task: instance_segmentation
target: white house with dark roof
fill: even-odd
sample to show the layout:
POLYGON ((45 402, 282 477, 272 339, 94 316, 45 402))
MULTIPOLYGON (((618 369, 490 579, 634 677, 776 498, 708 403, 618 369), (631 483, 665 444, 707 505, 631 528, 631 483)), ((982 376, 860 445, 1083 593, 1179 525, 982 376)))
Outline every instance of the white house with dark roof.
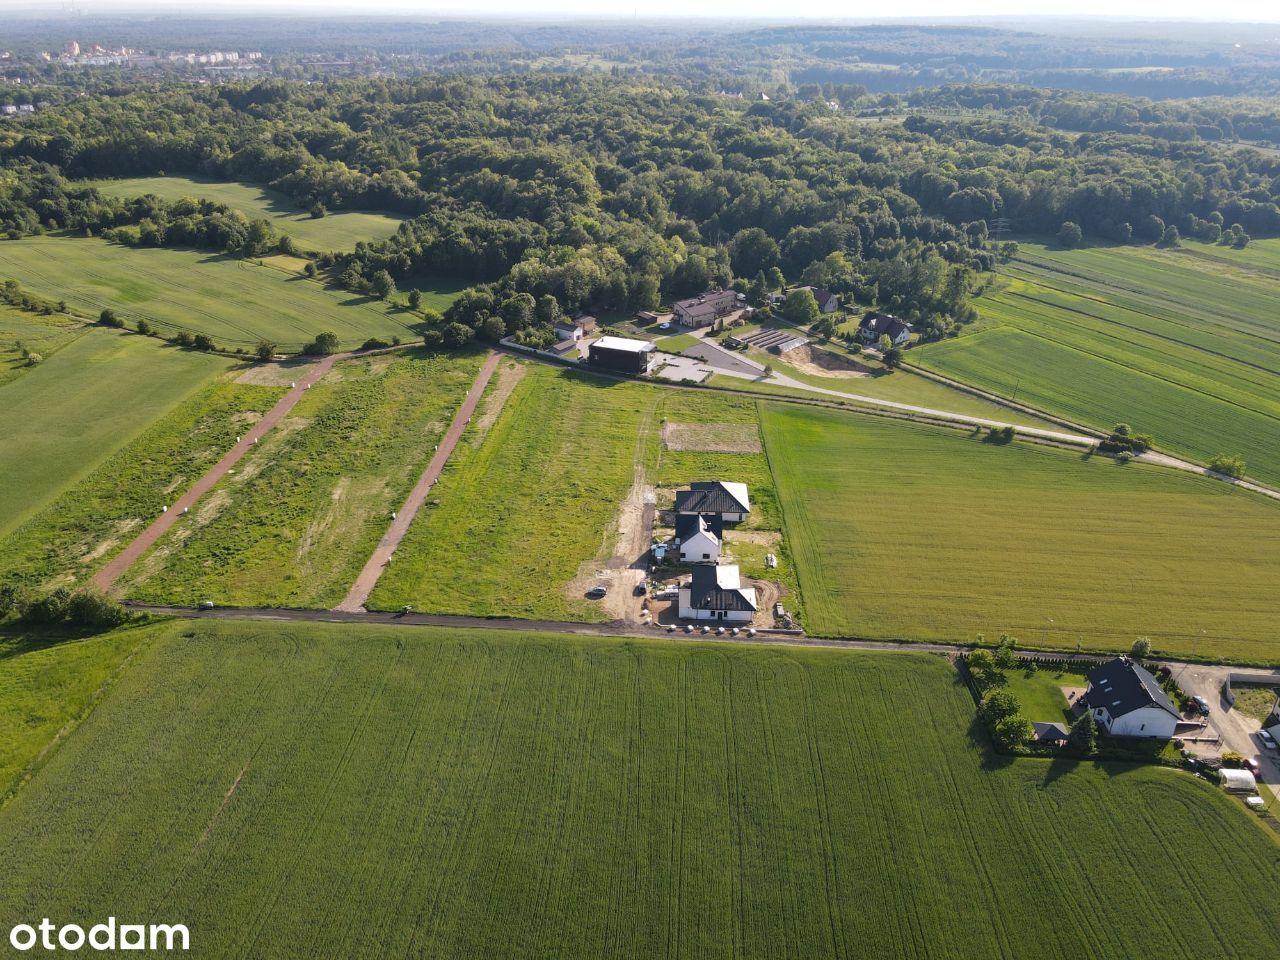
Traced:
POLYGON ((1173 737, 1180 715, 1163 689, 1150 673, 1130 658, 1120 657, 1096 667, 1088 673, 1088 688, 1083 700, 1101 728, 1113 736, 1167 739, 1173 737))
POLYGON ((912 331, 912 325, 894 316, 873 311, 866 314, 858 329, 858 337, 865 343, 876 344, 882 336, 888 336, 893 345, 901 346, 909 341, 912 331))
POLYGON ((839 308, 840 304, 838 295, 832 292, 813 286, 809 286, 801 289, 808 289, 814 297, 821 314, 829 314, 834 312, 839 308))
POLYGON ((694 567, 690 583, 679 589, 678 610, 680 618, 692 620, 710 620, 733 623, 750 623, 757 609, 755 588, 742 586, 739 569, 736 565, 720 565, 702 564, 694 567))
POLYGON ((680 559, 686 563, 718 563, 721 555, 723 532, 723 524, 720 517, 714 514, 677 514, 675 521, 675 537, 679 544, 680 559))
POLYGON ((701 481, 692 483, 689 489, 676 491, 674 511, 677 515, 688 514, 716 515, 724 522, 741 522, 751 511, 748 488, 745 483, 721 481, 701 481))

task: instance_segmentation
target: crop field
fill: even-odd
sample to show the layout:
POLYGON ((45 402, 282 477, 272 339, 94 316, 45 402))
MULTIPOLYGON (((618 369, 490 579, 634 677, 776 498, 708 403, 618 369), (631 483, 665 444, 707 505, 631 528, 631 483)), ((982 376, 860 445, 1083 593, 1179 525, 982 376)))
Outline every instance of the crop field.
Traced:
MULTIPOLYGON (((65 468, 65 461, 51 456, 41 467, 49 477, 60 477, 61 485, 50 493, 49 504, 0 538, 0 581, 15 579, 43 585, 78 583, 97 571, 170 502, 233 446, 236 438, 283 394, 283 388, 242 384, 221 379, 205 385, 168 410, 132 414, 139 422, 127 424, 138 434, 91 469, 86 464, 83 478, 77 481, 65 468), (154 422, 145 426, 145 416, 154 416, 154 422)), ((154 341, 130 335, 103 334, 138 343, 149 354, 166 354, 154 341)), ((136 389, 154 375, 150 369, 134 371, 130 385, 136 389)), ((14 442, 32 435, 27 420, 14 442)), ((213 364, 208 355, 174 352, 176 356, 192 356, 213 364)), ((0 394, 33 381, 26 378, 1 390, 0 394)), ((25 477, 21 460, 11 468, 25 477)), ((54 359, 68 357, 70 347, 54 359)))
POLYGON ((128 573, 120 589, 133 599, 194 605, 206 599, 230 605, 330 607, 341 601, 427 463, 480 367, 481 354, 428 355, 416 352, 411 356, 380 355, 345 361, 307 392, 285 421, 280 424, 128 573))
POLYGON ((257 185, 179 176, 161 176, 129 179, 96 181, 92 184, 104 195, 130 199, 150 194, 169 202, 187 198, 210 200, 240 211, 251 219, 267 219, 279 233, 291 236, 305 249, 323 252, 353 250, 357 242, 381 239, 393 235, 403 218, 393 213, 372 211, 332 210, 322 218, 313 219, 308 211, 299 209, 288 195, 257 185))
POLYGON ((115 451, 121 448, 203 383, 229 369, 232 363, 224 358, 176 349, 140 336, 104 330, 90 330, 67 342, 36 367, 26 369, 20 376, 0 384, 0 522, 0 538, 43 508, 115 451))
POLYGON ((85 333, 84 323, 67 316, 56 314, 44 316, 0 304, 0 387, 39 366, 29 364, 24 350, 37 354, 43 361, 85 333))
POLYGON ((790 553, 797 568, 805 629, 821 635, 960 641, 1007 632, 1026 644, 1069 649, 1128 649, 1135 636, 1147 635, 1159 653, 1280 662, 1273 583, 1280 582, 1280 506, 1211 479, 1024 443, 997 446, 960 432, 823 410, 763 405, 765 445, 774 469, 790 553))
POLYGON ((416 315, 365 296, 327 289, 320 283, 252 262, 205 252, 177 249, 133 249, 95 239, 43 236, 0 244, 0 278, 13 278, 35 293, 67 301, 70 306, 94 317, 104 308, 113 308, 131 327, 142 318, 167 335, 181 329, 207 334, 219 345, 250 350, 263 338, 277 343, 281 350, 295 351, 321 331, 334 331, 346 348, 356 347, 370 337, 415 337, 416 315))
POLYGON ((1263 957, 1280 947, 1280 920, 1267 896, 1280 861, 1276 838, 1223 793, 1176 770, 994 757, 973 725, 973 703, 945 660, 927 655, 793 649, 346 625, 224 623, 172 624, 137 655, 108 696, 0 813, 0 916, 88 923, 107 916, 188 924, 193 957, 401 956, 448 957, 861 957, 873 943, 876 957, 1201 957, 1263 957))
POLYGON ((0 632, 0 807, 65 731, 94 705, 133 653, 159 631, 167 631, 167 627, 153 626, 118 630, 108 634, 84 638, 51 636, 41 633, 0 632))
POLYGON ((1269 269, 1264 251, 1233 251, 1201 244, 1170 251, 1136 247, 1090 248, 1066 252, 1028 244, 1005 270, 1009 281, 979 302, 986 323, 971 335, 913 350, 909 357, 917 364, 1085 424, 1105 429, 1120 421, 1154 435, 1162 448, 1203 461, 1221 452, 1244 456, 1251 476, 1268 483, 1280 482, 1280 448, 1270 441, 1280 426, 1280 255, 1269 269))

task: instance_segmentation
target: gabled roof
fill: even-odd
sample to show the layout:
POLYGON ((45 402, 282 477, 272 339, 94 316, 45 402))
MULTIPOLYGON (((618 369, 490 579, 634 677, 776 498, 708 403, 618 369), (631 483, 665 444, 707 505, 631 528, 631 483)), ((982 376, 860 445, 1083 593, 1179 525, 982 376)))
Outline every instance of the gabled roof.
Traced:
POLYGON ((755 588, 742 588, 738 567, 734 565, 705 566, 695 566, 690 587, 690 607, 701 610, 756 611, 755 588))
POLYGON ((810 286, 808 288, 814 297, 820 309, 825 310, 829 302, 834 301, 838 301, 838 297, 835 293, 816 287, 810 286))
POLYGON ((904 332, 909 334, 913 328, 910 324, 892 315, 875 312, 869 312, 864 318, 860 325, 860 332, 878 337, 888 335, 892 339, 896 339, 904 332))
POLYGON ((676 492, 675 509, 676 513, 704 513, 708 514, 747 513, 751 511, 747 485, 743 483, 719 481, 701 481, 692 483, 689 490, 681 490, 676 492))
POLYGON ((1119 657, 1096 667, 1088 673, 1089 688, 1087 696, 1090 709, 1105 708, 1114 719, 1145 707, 1152 706, 1165 710, 1176 718, 1181 716, 1159 684, 1151 674, 1128 657, 1119 657))
POLYGON ((1040 742, 1049 742, 1064 741, 1069 739, 1069 731, 1062 723, 1033 722, 1033 740, 1040 742))
POLYGON ((723 538, 723 520, 719 514, 710 514, 706 515, 691 513, 689 514, 677 514, 675 520, 675 536, 683 543, 700 533, 707 533, 718 541, 723 538))

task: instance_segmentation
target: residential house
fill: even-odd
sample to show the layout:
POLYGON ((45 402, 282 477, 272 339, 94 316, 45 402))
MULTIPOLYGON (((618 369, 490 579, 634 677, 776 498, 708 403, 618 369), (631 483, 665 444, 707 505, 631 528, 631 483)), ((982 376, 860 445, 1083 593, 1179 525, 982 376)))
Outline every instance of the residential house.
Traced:
POLYGON ((742 586, 739 569, 736 565, 717 565, 703 564, 694 567, 691 582, 679 589, 678 610, 680 618, 694 620, 710 620, 734 623, 750 623, 757 609, 755 588, 742 586))
POLYGON ((674 511, 677 515, 697 514, 718 516, 721 521, 730 523, 743 521, 751 511, 748 489, 745 483, 718 481, 692 482, 689 489, 676 491, 674 511))
POLYGON ((584 337, 594 333, 598 326, 596 318, 586 315, 571 320, 563 319, 555 323, 553 330, 560 341, 567 340, 580 341, 584 337))
POLYGON ((877 344, 882 336, 888 336, 893 345, 900 346, 908 342, 912 332, 912 325, 892 315, 872 311, 867 313, 859 326, 858 337, 866 344, 877 344))
POLYGON ((804 288, 809 290, 814 297, 821 314, 829 314, 835 312, 840 306, 839 296, 834 293, 813 286, 809 286, 804 288))
POLYGON ((1092 711, 1099 726, 1112 736, 1168 739, 1174 735, 1180 715, 1155 678, 1139 664, 1127 657, 1119 657, 1096 667, 1088 673, 1088 690, 1082 699, 1087 709, 1092 711))
POLYGON ((676 322, 693 329, 712 326, 721 318, 737 309, 739 305, 738 294, 732 290, 717 289, 708 291, 701 295, 676 302, 673 306, 673 318, 676 322))
POLYGON ((612 336, 604 336, 589 345, 589 361, 592 366, 633 374, 643 374, 648 373, 655 359, 655 346, 653 342, 612 336))
POLYGON ((680 559, 686 563, 718 563, 721 555, 723 535, 723 523, 720 516, 715 514, 677 514, 675 521, 675 539, 679 542, 680 559))

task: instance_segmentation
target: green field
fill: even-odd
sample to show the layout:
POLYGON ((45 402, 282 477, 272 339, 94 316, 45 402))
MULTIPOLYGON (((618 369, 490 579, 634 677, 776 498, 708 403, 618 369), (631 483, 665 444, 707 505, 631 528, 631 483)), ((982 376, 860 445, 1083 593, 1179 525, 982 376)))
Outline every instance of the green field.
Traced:
POLYGON ((251 219, 267 219, 279 233, 291 236, 305 249, 320 251, 344 251, 354 249, 357 242, 381 239, 393 235, 404 217, 386 212, 343 210, 330 211, 324 218, 313 219, 307 210, 301 210, 287 195, 256 185, 179 176, 161 176, 130 179, 98 181, 92 183, 102 194, 130 199, 150 194, 169 202, 185 198, 202 199, 220 203, 241 212, 251 219))
MULTIPOLYGON (((0 538, 0 581, 15 579, 46 586, 81 582, 106 563, 185 489, 222 457, 240 435, 281 397, 285 388, 242 384, 220 378, 195 392, 169 409, 133 413, 134 420, 125 422, 138 435, 94 466, 83 465, 81 480, 63 468, 64 463, 51 456, 42 464, 51 485, 44 508, 0 538), (156 420, 147 427, 145 416, 156 420)), ((169 349, 140 336, 102 333, 101 337, 140 344, 140 350, 163 356, 169 349)), ((150 371, 135 370, 130 386, 145 383, 150 371)), ((215 362, 205 355, 173 351, 174 355, 215 362)), ((25 477, 30 469, 17 460, 12 469, 25 477)), ((32 382, 26 377, 0 394, 32 382)), ((19 439, 30 437, 23 423, 19 439)), ((68 357, 70 347, 54 359, 68 357)), ((98 339, 98 331, 83 340, 98 339)))
POLYGON ((38 633, 0 632, 0 807, 50 749, 73 729, 75 722, 96 704, 133 653, 164 627, 129 628, 90 638, 47 636, 38 633))
POLYGON ((1128 649, 1135 636, 1151 636, 1159 653, 1280 662, 1273 583, 1280 582, 1280 506, 1206 478, 1023 443, 997 446, 964 433, 825 410, 763 405, 764 433, 781 500, 787 541, 798 572, 805 629, 821 635, 961 641, 1008 632, 1024 643, 1073 649, 1128 649))
POLYGON ((329 607, 341 602, 425 466, 480 367, 481 355, 428 355, 416 352, 405 356, 382 355, 344 362, 310 390, 291 412, 218 486, 131 569, 120 589, 130 597, 151 602, 196 604, 206 599, 230 605, 329 607))
POLYGON ((1199 244, 1169 251, 1140 247, 1095 247, 1067 252, 1025 243, 1016 259, 1003 270, 1009 279, 978 302, 985 321, 972 334, 910 351, 911 362, 1084 424, 1107 430, 1118 421, 1154 435, 1160 447, 1204 462, 1220 451, 1244 456, 1250 476, 1272 484, 1280 482, 1280 447, 1270 440, 1280 428, 1280 252, 1275 247, 1236 251, 1199 244))
POLYGON ((72 308, 94 317, 104 308, 113 308, 131 326, 143 318, 166 335, 180 329, 209 334, 220 346, 250 350, 263 338, 277 343, 281 350, 295 351, 321 331, 335 331, 345 347, 356 347, 370 337, 415 339, 416 315, 368 297, 325 288, 322 283, 249 261, 216 254, 180 249, 133 249, 95 239, 41 236, 0 244, 0 278, 14 278, 32 292, 66 301, 72 308))
POLYGON ((972 701, 944 659, 927 656, 341 625, 237 624, 173 624, 139 653, 105 700, 0 813, 0 918, 186 923, 194 957, 737 957, 1136 958, 1265 957, 1280 948, 1280 921, 1269 897, 1280 862, 1280 843, 1235 800, 1177 770, 993 757, 974 724, 972 701))
POLYGON ((636 464, 645 464, 656 444, 653 424, 659 391, 639 384, 600 380, 541 366, 530 366, 485 436, 458 444, 426 507, 419 514, 369 601, 369 609, 399 609, 407 603, 420 610, 558 619, 600 619, 598 607, 564 594, 581 564, 611 549, 614 518, 635 478, 636 464))
POLYGON ((82 322, 65 315, 55 314, 44 316, 0 304, 0 387, 33 370, 39 365, 29 365, 23 349, 39 355, 42 362, 86 332, 82 322))
POLYGON ((206 381, 230 368, 231 362, 223 358, 176 349, 141 336, 94 329, 72 339, 37 366, 0 385, 0 513, 0 538, 36 513, 206 381))

